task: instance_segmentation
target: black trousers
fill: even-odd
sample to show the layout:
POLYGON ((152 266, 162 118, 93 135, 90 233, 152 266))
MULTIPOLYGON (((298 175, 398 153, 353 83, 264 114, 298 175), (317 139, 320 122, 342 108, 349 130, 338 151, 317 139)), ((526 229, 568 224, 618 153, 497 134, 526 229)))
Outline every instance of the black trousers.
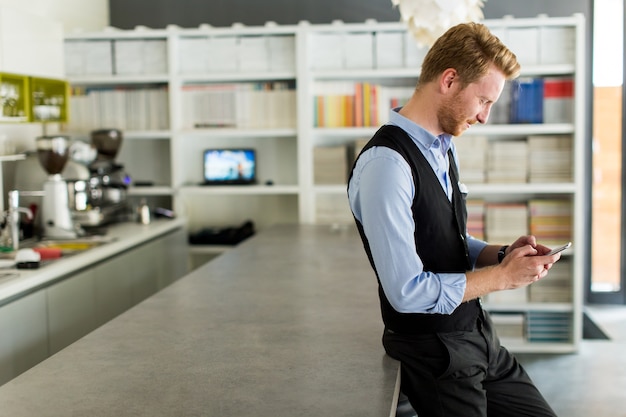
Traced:
POLYGON ((473 331, 417 335, 398 334, 386 329, 383 336, 383 344, 388 355, 401 362, 401 390, 408 398, 419 417, 557 417, 554 412, 514 356, 501 345, 487 313, 483 311, 473 331))

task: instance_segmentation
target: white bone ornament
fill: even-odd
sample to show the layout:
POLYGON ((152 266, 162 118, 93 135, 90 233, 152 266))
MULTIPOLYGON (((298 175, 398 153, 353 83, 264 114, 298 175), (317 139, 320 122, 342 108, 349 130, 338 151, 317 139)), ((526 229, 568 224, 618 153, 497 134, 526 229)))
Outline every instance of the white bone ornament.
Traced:
POLYGON ((430 47, 438 37, 451 27, 460 23, 478 21, 484 18, 482 10, 484 4, 484 0, 391 0, 392 4, 400 9, 401 20, 407 24, 418 45, 430 47))

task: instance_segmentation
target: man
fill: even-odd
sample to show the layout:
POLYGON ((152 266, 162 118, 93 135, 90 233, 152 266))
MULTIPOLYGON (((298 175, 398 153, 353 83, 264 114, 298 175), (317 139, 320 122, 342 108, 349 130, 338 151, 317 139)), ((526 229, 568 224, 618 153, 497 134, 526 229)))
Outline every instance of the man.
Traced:
POLYGON ((522 236, 509 246, 491 245, 467 235, 465 200, 459 181, 453 137, 457 137, 476 123, 486 123, 492 106, 499 97, 507 80, 517 77, 520 67, 514 54, 482 24, 468 23, 452 27, 434 43, 424 60, 421 74, 413 95, 405 106, 391 111, 390 122, 379 130, 364 148, 354 165, 348 187, 350 205, 367 254, 378 278, 382 316, 385 326, 383 344, 387 353, 401 362, 401 388, 420 417, 446 416, 455 417, 556 416, 516 359, 500 344, 488 315, 481 307, 480 297, 491 292, 526 286, 545 277, 560 255, 547 255, 549 248, 537 243, 534 236, 522 236))

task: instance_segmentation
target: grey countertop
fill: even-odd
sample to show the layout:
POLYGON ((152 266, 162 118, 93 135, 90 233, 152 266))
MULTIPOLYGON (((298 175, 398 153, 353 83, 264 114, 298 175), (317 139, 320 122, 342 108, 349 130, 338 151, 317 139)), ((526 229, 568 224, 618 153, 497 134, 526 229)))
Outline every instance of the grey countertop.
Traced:
POLYGON ((385 355, 381 342, 382 327, 375 278, 354 229, 337 230, 324 226, 273 226, 186 276, 0 388, 1 415, 17 417, 76 415, 81 416, 334 416, 394 416, 398 363, 385 355))
POLYGON ((121 253, 133 247, 179 228, 186 226, 186 220, 182 218, 157 220, 147 225, 131 222, 114 224, 107 227, 107 233, 102 238, 110 242, 103 245, 66 258, 61 258, 37 269, 0 268, 0 305, 40 288, 47 286, 59 279, 85 268, 91 267, 96 263, 121 253))

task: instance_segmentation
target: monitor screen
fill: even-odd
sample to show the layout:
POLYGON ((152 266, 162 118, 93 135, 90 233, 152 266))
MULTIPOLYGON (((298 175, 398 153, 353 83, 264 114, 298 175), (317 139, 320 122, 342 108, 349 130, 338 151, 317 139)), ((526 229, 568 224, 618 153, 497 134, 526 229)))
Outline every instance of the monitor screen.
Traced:
POLYGON ((203 161, 204 173, 204 183, 209 185, 232 184, 252 184, 256 182, 256 157, 254 149, 208 149, 204 151, 203 161))

